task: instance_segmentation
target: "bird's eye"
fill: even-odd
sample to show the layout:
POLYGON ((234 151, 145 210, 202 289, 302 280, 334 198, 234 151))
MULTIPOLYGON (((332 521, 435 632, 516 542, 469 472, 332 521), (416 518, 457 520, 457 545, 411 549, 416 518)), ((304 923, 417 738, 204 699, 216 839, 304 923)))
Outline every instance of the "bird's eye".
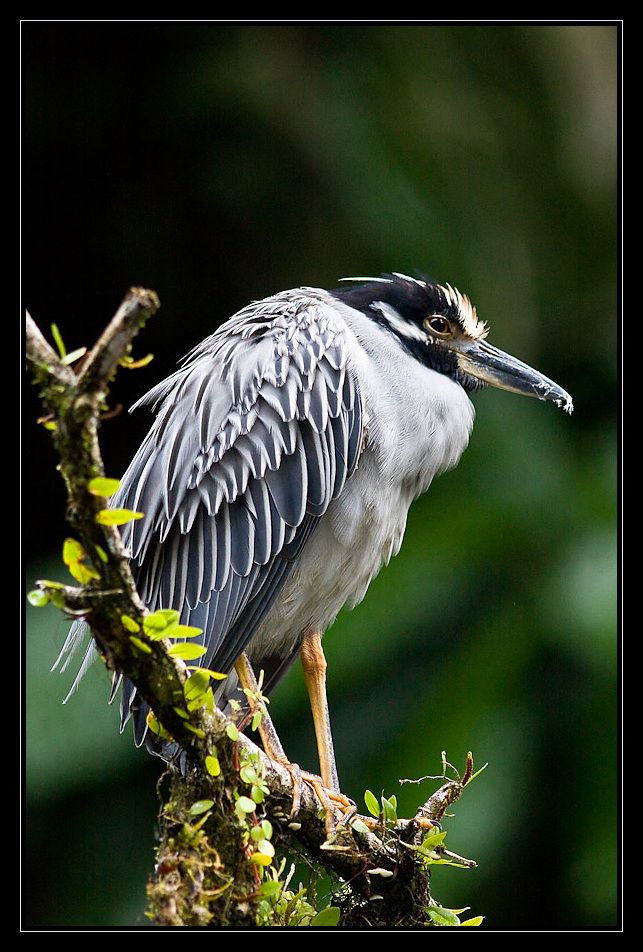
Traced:
POLYGON ((444 317, 438 315, 434 315, 425 319, 424 324, 426 330, 443 335, 448 333, 451 329, 450 322, 444 317))

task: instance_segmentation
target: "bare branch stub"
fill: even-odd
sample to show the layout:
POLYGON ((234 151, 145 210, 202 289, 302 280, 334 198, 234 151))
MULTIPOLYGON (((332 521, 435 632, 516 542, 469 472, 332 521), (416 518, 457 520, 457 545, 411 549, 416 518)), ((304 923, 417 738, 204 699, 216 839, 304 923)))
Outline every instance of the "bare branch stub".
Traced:
POLYGON ((146 322, 160 307, 160 302, 155 292, 141 288, 131 288, 118 310, 83 363, 78 378, 78 385, 84 392, 102 391, 108 384, 117 368, 119 362, 128 352, 133 339, 146 322))

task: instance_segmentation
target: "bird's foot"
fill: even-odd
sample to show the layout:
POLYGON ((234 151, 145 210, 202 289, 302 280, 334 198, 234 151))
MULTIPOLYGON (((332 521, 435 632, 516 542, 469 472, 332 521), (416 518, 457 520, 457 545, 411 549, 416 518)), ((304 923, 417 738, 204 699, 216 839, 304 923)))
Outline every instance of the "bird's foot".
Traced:
POLYGON ((358 812, 355 802, 339 791, 328 787, 320 776, 306 771, 302 771, 298 766, 290 764, 290 768, 294 768, 295 773, 291 772, 293 777, 294 789, 291 818, 296 816, 300 809, 302 784, 306 784, 312 789, 324 810, 324 814, 327 837, 324 847, 328 848, 334 843, 342 830, 358 812))
POLYGON ((329 848, 334 845, 337 838, 343 829, 357 813, 356 803, 339 791, 330 789, 325 786, 321 778, 310 774, 303 778, 313 789, 324 808, 327 839, 322 848, 329 848))

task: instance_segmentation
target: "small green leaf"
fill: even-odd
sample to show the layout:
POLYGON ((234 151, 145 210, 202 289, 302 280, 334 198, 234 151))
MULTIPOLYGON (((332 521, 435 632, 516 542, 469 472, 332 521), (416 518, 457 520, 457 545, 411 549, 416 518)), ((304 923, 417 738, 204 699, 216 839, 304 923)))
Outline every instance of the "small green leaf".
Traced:
POLYGON ((44 592, 37 590, 33 590, 28 593, 27 598, 28 602, 34 607, 42 607, 49 603, 49 596, 44 592))
POLYGON ((222 673, 216 672, 210 669, 198 667, 193 670, 202 672, 206 674, 211 678, 217 680, 221 680, 227 678, 227 675, 222 673))
POLYGON ((201 634, 204 630, 193 626, 179 625, 177 624, 175 629, 170 637, 177 638, 194 638, 201 634))
POLYGON ((172 739, 170 734, 165 729, 153 713, 151 711, 147 713, 146 724, 153 732, 163 739, 172 739))
POLYGON ((258 851, 264 855, 272 858, 275 854, 275 850, 273 845, 270 841, 266 839, 262 839, 257 843, 257 847, 258 851))
POLYGON ((81 584, 86 584, 92 579, 96 579, 100 578, 99 574, 91 567, 83 564, 82 560, 86 557, 85 552, 80 542, 72 538, 65 538, 63 545, 63 550, 62 554, 63 560, 73 578, 81 584))
POLYGON ((183 687, 186 699, 193 699, 204 693, 207 689, 209 685, 209 675, 202 669, 196 669, 186 680, 183 687))
POLYGON ((311 921, 311 926, 318 927, 336 927, 340 918, 340 909, 337 907, 330 906, 318 912, 311 921))
POLYGON ((94 569, 79 562, 73 562, 68 566, 71 576, 83 586, 93 579, 99 579, 100 576, 94 569))
POLYGON ((48 581, 47 586, 51 589, 48 593, 49 598, 51 603, 56 607, 64 610, 66 606, 64 595, 55 588, 50 588, 56 584, 48 581))
POLYGON ((237 801, 237 805, 242 812, 247 813, 252 813, 255 809, 256 805, 254 801, 250 798, 246 796, 240 796, 237 801))
POLYGON ((139 359, 134 359, 127 355, 120 358, 119 362, 124 368, 131 369, 138 369, 147 365, 154 359, 153 354, 149 354, 144 357, 139 359))
POLYGON ((272 855, 265 854, 259 851, 257 851, 250 856, 250 862, 264 866, 269 866, 273 859, 272 855))
POLYGON ((136 632, 140 631, 140 626, 134 619, 124 614, 121 617, 121 622, 123 626, 127 631, 132 632, 136 632))
POLYGON ((392 797, 389 799, 382 797, 383 816, 385 821, 390 822, 395 822, 397 819, 396 802, 396 798, 392 797))
POLYGON ((205 738, 205 734, 204 731, 196 727, 189 723, 185 724, 186 729, 194 734, 201 739, 205 738))
POLYGON ((380 814, 380 806, 378 800, 370 790, 365 790, 364 796, 365 804, 368 810, 374 817, 378 818, 380 814))
POLYGON ((131 521, 139 519, 143 517, 143 513, 134 511, 127 509, 121 508, 119 509, 105 509, 98 512, 95 517, 95 521, 99 524, 109 526, 116 526, 123 525, 131 521))
POLYGON ((264 802, 265 798, 265 794, 264 790, 263 785, 258 785, 256 784, 252 786, 251 792, 252 798, 256 804, 264 802))
POLYGON ((209 676, 207 671, 197 668, 187 679, 183 686, 184 694, 189 711, 194 711, 201 707, 206 706, 210 709, 214 709, 214 701, 212 692, 209 686, 209 676))
POLYGON ((178 612, 174 610, 157 610, 144 618, 143 623, 144 630, 149 637, 155 640, 160 640, 169 635, 169 630, 176 628, 178 622, 179 616, 178 612))
POLYGON ((131 633, 130 638, 131 643, 137 648, 147 654, 151 654, 152 650, 150 646, 145 642, 143 640, 132 634, 131 633))
POLYGON ((59 352, 60 357, 64 358, 66 354, 66 349, 61 336, 58 326, 54 322, 51 325, 51 332, 59 352))
POLYGON ((473 917, 462 922, 461 921, 461 926, 466 927, 472 926, 475 927, 479 926, 483 922, 484 916, 479 916, 473 917))
POLYGON ((474 773, 471 776, 465 785, 465 786, 472 782, 480 773, 488 767, 488 763, 486 763, 481 767, 474 773))
POLYGON ((171 645, 167 652, 170 656, 184 660, 193 660, 203 655, 207 650, 204 646, 181 642, 171 645))
POLYGON ((81 543, 73 538, 66 538, 64 541, 62 555, 64 564, 68 566, 73 563, 81 560, 85 557, 85 553, 81 543))
POLYGON ((61 590, 65 588, 64 583, 59 582, 50 580, 43 580, 41 583, 42 585, 55 590, 61 590))
POLYGON ((190 806, 189 813, 193 816, 197 816, 202 814, 206 812, 211 809, 214 805, 214 800, 205 799, 203 800, 197 801, 190 806))
POLYGON ((220 775, 221 771, 220 763, 217 756, 213 755, 208 755, 205 759, 205 763, 206 769, 211 776, 215 777, 220 775))
POLYGON ((434 832, 426 835, 422 842, 422 847, 428 850, 435 849, 436 846, 442 845, 446 836, 446 831, 437 830, 434 832))
POLYGON ((178 624, 179 614, 177 610, 173 609, 159 609, 145 617, 146 619, 145 624, 158 629, 163 628, 178 624))
POLYGON ((245 783, 252 784, 257 782, 257 773, 255 767, 251 764, 246 764, 241 767, 239 773, 240 779, 245 783))
POLYGON ((427 910, 429 916, 437 925, 444 926, 459 926, 460 922, 457 916, 451 910, 438 906, 430 906, 427 910))
POLYGON ((278 895, 282 888, 282 883, 276 880, 268 879, 261 884, 259 891, 262 895, 270 897, 278 895))
POLYGON ((239 740, 239 732, 237 726, 231 722, 228 722, 225 727, 226 733, 230 740, 235 741, 239 740))
POLYGON ((195 711, 202 707, 206 707, 210 711, 214 711, 214 697, 210 688, 206 692, 196 693, 189 698, 186 697, 187 708, 190 712, 195 711))
POLYGON ((88 489, 91 494, 105 498, 110 498, 116 491, 120 484, 120 480, 106 477, 97 477, 90 480, 88 484, 88 489))

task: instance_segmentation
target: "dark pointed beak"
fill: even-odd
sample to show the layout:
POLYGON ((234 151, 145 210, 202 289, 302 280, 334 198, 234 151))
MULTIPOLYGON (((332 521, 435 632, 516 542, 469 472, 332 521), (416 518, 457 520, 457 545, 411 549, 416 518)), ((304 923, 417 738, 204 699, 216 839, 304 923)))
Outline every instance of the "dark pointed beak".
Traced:
POLYGON ((457 357, 460 368, 468 374, 492 386, 517 393, 536 397, 541 400, 553 402, 570 414, 573 409, 572 398, 567 392, 551 380, 519 360, 482 340, 463 342, 457 349, 457 357))

